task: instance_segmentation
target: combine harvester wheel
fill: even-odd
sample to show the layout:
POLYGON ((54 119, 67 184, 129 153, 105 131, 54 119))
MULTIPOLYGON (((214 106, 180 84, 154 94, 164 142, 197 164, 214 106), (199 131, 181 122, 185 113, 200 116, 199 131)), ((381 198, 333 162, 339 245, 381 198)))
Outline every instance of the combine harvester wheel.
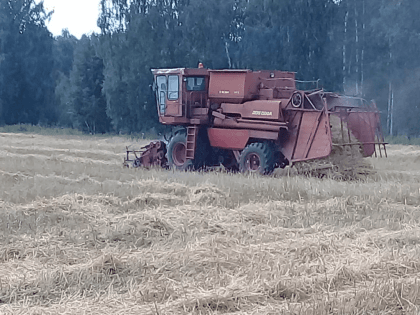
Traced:
POLYGON ((273 151, 271 147, 268 143, 256 142, 257 143, 252 143, 245 147, 240 156, 239 163, 239 168, 242 173, 248 173, 271 174, 274 169, 274 156, 273 151))

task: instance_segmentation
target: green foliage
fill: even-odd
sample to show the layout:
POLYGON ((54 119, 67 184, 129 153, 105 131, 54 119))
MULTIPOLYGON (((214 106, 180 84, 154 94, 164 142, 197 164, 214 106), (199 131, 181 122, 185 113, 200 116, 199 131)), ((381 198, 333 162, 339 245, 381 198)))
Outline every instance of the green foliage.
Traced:
POLYGON ((176 66, 176 44, 173 40, 173 32, 167 29, 175 30, 177 24, 175 12, 176 8, 159 1, 157 5, 146 4, 142 1, 134 1, 129 5, 124 1, 116 1, 114 15, 110 16, 108 11, 103 12, 100 24, 104 34, 101 39, 100 48, 100 55, 105 60, 104 71, 104 83, 103 87, 107 103, 107 114, 110 118, 115 131, 131 132, 136 131, 146 131, 157 125, 157 116, 153 93, 150 88, 153 79, 150 69, 161 66, 171 67, 176 66), (116 27, 108 21, 120 21, 116 27))
POLYGON ((322 78, 327 88, 338 90, 340 78, 337 74, 341 66, 340 59, 330 67, 324 66, 332 60, 337 59, 336 50, 330 41, 335 37, 334 32, 338 24, 338 6, 329 0, 311 1, 306 0, 292 1, 274 1, 252 0, 245 6, 243 34, 239 42, 239 50, 236 63, 239 67, 263 69, 277 69, 297 72, 300 78, 306 80, 315 80, 322 78), (321 16, 323 23, 318 22, 321 16))
POLYGON ((48 124, 56 120, 56 112, 53 107, 54 83, 51 75, 53 62, 53 55, 52 50, 53 40, 44 23, 50 15, 45 12, 42 2, 38 4, 33 0, 23 0, 9 1, 1 0, 0 5, 0 123, 12 124, 19 123, 30 123, 35 124, 39 122, 48 124))
POLYGON ((400 136, 389 136, 385 137, 385 142, 389 143, 390 144, 396 144, 409 145, 413 145, 420 146, 420 138, 418 137, 411 137, 404 135, 400 136))
POLYGON ((0 0, 0 124, 28 123, 74 127, 92 133, 111 131, 128 133, 158 132, 161 127, 158 122, 154 96, 150 88, 152 81, 151 68, 196 67, 199 62, 212 69, 229 68, 274 69, 297 72, 297 78, 304 80, 320 80, 321 86, 328 90, 375 100, 381 112, 384 126, 388 116, 388 127, 392 124, 394 134, 419 135, 420 108, 416 96, 420 80, 419 74, 420 25, 417 21, 420 10, 417 0, 316 0, 169 0, 102 0, 98 24, 102 33, 78 40, 65 30, 61 36, 53 39, 44 24, 50 15, 34 0, 0 0), (389 106, 393 95, 394 107, 389 106))
POLYGON ((74 51, 78 42, 77 38, 73 36, 65 29, 60 36, 55 39, 53 48, 54 54, 54 69, 53 76, 55 80, 55 105, 58 113, 57 122, 58 125, 68 127, 73 127, 72 114, 72 105, 70 101, 70 85, 69 76, 73 66, 74 51))
POLYGON ((420 14, 420 7, 417 1, 413 0, 401 1, 394 1, 390 2, 382 0, 380 3, 380 14, 378 18, 375 22, 375 28, 382 37, 384 42, 387 43, 386 52, 387 52, 386 65, 388 81, 391 85, 394 99, 393 117, 395 118, 393 122, 393 135, 400 135, 404 134, 409 136, 420 135, 420 127, 418 123, 420 116, 420 106, 418 98, 418 87, 420 83, 420 60, 417 55, 420 49, 420 40, 419 35, 420 29, 420 25, 415 17, 420 14))
POLYGON ((70 74, 69 82, 70 86, 70 90, 68 96, 73 124, 78 128, 82 130, 93 134, 106 132, 110 130, 110 121, 106 113, 106 101, 102 91, 102 87, 104 79, 103 70, 104 66, 103 61, 96 53, 94 45, 99 39, 94 36, 89 37, 83 36, 77 45, 74 54, 73 68, 70 74))
POLYGON ((62 35, 55 38, 53 49, 54 55, 54 67, 55 73, 61 73, 67 76, 69 75, 73 65, 74 51, 76 46, 78 42, 77 38, 70 34, 68 30, 66 29, 62 31, 62 35))
POLYGON ((104 133, 110 130, 110 120, 106 113, 106 101, 102 91, 102 87, 104 79, 103 70, 104 66, 103 61, 96 53, 95 44, 99 39, 93 36, 89 38, 84 35, 76 46, 74 53, 74 58, 73 67, 68 78, 63 74, 60 79, 55 92, 59 95, 62 108, 66 108, 69 112, 73 126, 79 129, 92 134, 99 133, 104 133))
POLYGON ((176 38, 168 43, 176 42, 178 46, 177 50, 184 50, 180 54, 183 58, 184 67, 196 67, 199 61, 209 68, 230 68, 235 67, 235 55, 238 49, 238 43, 243 31, 243 24, 244 10, 240 2, 236 0, 216 0, 214 1, 192 1, 187 5, 181 8, 179 18, 179 34, 183 37, 176 38))

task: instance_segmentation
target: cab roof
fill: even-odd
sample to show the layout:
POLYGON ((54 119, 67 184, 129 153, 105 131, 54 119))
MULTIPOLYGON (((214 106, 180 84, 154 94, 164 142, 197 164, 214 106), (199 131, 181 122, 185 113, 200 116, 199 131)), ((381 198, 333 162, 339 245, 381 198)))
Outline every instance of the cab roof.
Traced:
POLYGON ((151 69, 152 73, 155 75, 179 74, 180 74, 188 76, 190 75, 193 76, 199 75, 197 76, 208 76, 209 74, 209 70, 204 68, 173 68, 171 69, 151 69))

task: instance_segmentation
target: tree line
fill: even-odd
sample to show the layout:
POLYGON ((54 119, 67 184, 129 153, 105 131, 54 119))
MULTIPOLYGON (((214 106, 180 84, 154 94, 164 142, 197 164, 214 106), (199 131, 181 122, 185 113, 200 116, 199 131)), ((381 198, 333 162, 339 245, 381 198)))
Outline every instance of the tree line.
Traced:
POLYGON ((31 0, 0 0, 0 124, 26 123, 77 128, 90 133, 117 132, 146 132, 159 127, 153 93, 150 88, 153 79, 150 70, 154 68, 195 67, 200 61, 208 68, 219 69, 224 68, 275 69, 297 72, 298 80, 319 80, 321 86, 327 90, 375 100, 382 113, 384 131, 394 135, 420 136, 420 107, 416 92, 420 83, 420 24, 419 20, 420 4, 417 0, 166 0, 100 0, 101 12, 97 22, 101 32, 77 39, 64 29, 61 36, 53 37, 45 25, 53 13, 47 12, 42 3, 31 0))

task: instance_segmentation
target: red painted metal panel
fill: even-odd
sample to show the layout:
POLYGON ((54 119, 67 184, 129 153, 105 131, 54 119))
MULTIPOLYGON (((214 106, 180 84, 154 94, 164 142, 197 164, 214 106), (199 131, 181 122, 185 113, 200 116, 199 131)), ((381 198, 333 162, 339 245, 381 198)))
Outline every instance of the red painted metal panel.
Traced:
POLYGON ((257 130, 249 130, 249 137, 251 138, 260 139, 277 140, 279 136, 279 134, 278 132, 274 132, 257 130))
POLYGON ((329 116, 326 109, 319 111, 309 111, 293 110, 289 111, 290 124, 289 127, 290 132, 287 141, 284 142, 282 152, 289 161, 293 162, 326 157, 331 153, 332 147, 332 143, 329 116))
POLYGON ((183 116, 182 105, 181 100, 174 101, 166 100, 166 109, 164 117, 165 116, 172 116, 176 117, 183 116))
POLYGON ((210 71, 209 98, 216 102, 225 102, 240 103, 246 100, 252 99, 257 93, 257 83, 253 82, 256 75, 249 70, 240 70, 236 71, 230 70, 226 70, 222 71, 210 71))
POLYGON ((291 72, 275 70, 274 71, 268 70, 255 71, 257 72, 261 81, 266 88, 285 88, 291 90, 296 90, 295 77, 295 73, 291 72))
MULTIPOLYGON (((282 100, 255 100, 239 104, 235 104, 223 103, 221 106, 223 114, 239 114, 243 118, 257 119, 266 120, 281 120, 281 104, 282 100)), ((286 99, 282 101, 287 101, 286 99)))
POLYGON ((275 71, 263 71, 237 70, 209 70, 210 76, 209 97, 214 102, 222 102, 241 103, 248 100, 260 98, 264 99, 281 98, 289 98, 291 93, 295 90, 295 75, 293 72, 275 71))
POLYGON ((293 158, 293 157, 296 146, 297 139, 299 135, 301 121, 303 112, 301 111, 287 111, 287 119, 289 122, 289 133, 285 139, 281 139, 283 143, 282 153, 291 163, 293 158))
POLYGON ((300 127, 300 130, 295 152, 292 160, 301 160, 317 158, 328 156, 331 151, 331 136, 328 137, 328 132, 325 127, 326 123, 326 116, 325 112, 304 112, 300 127))
POLYGON ((243 120, 237 119, 239 120, 229 119, 223 119, 216 117, 214 119, 214 126, 219 127, 233 129, 240 129, 259 130, 263 130, 279 132, 281 128, 286 128, 286 123, 277 122, 267 122, 255 120, 254 121, 250 120, 243 120))
POLYGON ((229 149, 236 150, 242 150, 246 145, 249 139, 249 131, 247 130, 222 129, 217 128, 208 128, 208 134, 211 146, 214 147, 229 149))
POLYGON ((305 159, 312 159, 326 157, 330 155, 332 150, 332 141, 329 116, 324 110, 319 117, 318 126, 314 130, 315 134, 311 140, 311 143, 308 151, 306 154, 305 159))
POLYGON ((374 112, 349 112, 347 119, 347 123, 348 127, 352 133, 363 145, 364 156, 371 156, 375 151, 375 132, 379 123, 378 118, 378 114, 374 112))

